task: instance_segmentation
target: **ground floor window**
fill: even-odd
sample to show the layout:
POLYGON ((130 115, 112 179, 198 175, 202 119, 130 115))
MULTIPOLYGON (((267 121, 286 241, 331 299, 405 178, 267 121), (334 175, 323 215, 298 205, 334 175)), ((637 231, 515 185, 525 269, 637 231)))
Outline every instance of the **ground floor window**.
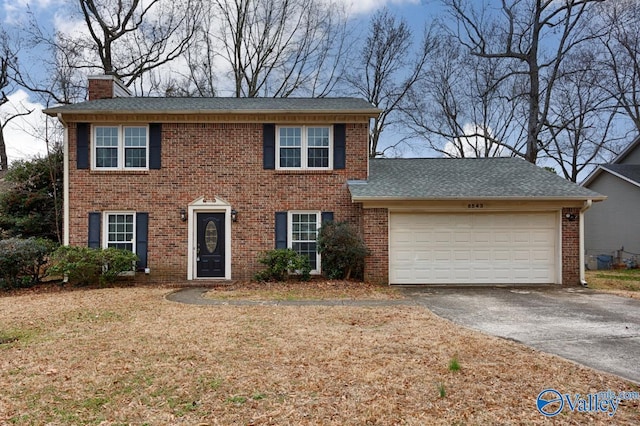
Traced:
POLYGON ((124 249, 135 253, 135 213, 118 212, 114 213, 107 212, 105 215, 105 237, 104 248, 111 248, 124 249))
POLYGON ((317 232, 321 225, 321 212, 295 212, 289 212, 289 226, 290 234, 288 239, 290 248, 300 254, 308 257, 311 265, 312 272, 318 273, 320 270, 320 257, 317 251, 317 232))

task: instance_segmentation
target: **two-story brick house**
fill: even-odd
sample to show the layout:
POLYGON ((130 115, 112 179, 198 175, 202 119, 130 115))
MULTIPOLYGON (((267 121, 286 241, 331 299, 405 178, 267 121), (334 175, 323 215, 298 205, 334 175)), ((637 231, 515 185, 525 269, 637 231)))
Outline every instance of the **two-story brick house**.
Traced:
POLYGON ((309 256, 315 272, 321 271, 321 258, 316 252, 316 232, 324 220, 348 220, 361 230, 371 251, 365 268, 366 279, 397 284, 434 283, 552 283, 577 284, 581 276, 580 229, 582 210, 603 197, 517 159, 452 160, 442 159, 368 160, 369 120, 380 112, 365 101, 351 98, 287 99, 255 98, 141 98, 128 96, 127 89, 109 75, 90 78, 89 101, 47 109, 46 114, 58 117, 65 127, 65 181, 64 244, 127 248, 140 256, 139 268, 160 279, 250 279, 260 267, 257 260, 262 251, 286 246, 309 256))

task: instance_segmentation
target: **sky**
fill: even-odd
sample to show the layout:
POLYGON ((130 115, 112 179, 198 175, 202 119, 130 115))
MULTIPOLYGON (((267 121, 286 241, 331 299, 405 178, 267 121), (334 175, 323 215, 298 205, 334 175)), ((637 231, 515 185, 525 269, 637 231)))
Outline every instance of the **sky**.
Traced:
MULTIPOLYGON (((34 111, 27 116, 14 119, 7 126, 4 133, 9 161, 13 161, 46 154, 46 147, 45 142, 31 136, 44 126, 44 116, 41 112, 43 106, 37 103, 34 97, 23 90, 19 89, 7 94, 10 102, 0 107, 0 114, 3 118, 10 114, 14 114, 19 107, 21 111, 27 110, 34 111)), ((10 33, 23 31, 28 12, 32 12, 40 23, 53 32, 54 30, 73 31, 73 27, 64 13, 64 7, 72 0, 0 0, 0 26, 6 31, 10 33)), ((356 25, 365 25, 375 11, 386 6, 389 10, 406 19, 412 27, 416 35, 421 33, 426 21, 430 19, 437 7, 438 0, 337 0, 343 2, 349 7, 351 18, 356 25)), ((35 62, 31 65, 37 66, 35 62)))

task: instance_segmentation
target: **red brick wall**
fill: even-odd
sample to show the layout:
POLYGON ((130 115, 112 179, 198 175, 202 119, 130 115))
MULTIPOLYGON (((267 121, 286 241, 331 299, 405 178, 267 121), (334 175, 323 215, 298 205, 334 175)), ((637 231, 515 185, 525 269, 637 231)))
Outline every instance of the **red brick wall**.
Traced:
POLYGON ((562 285, 580 285, 580 236, 579 232, 580 208, 564 208, 562 211, 562 285), (576 219, 572 221, 566 218, 567 213, 575 215, 576 219))
POLYGON ((364 227, 363 234, 365 242, 371 253, 366 259, 365 264, 365 280, 380 283, 388 283, 388 270, 389 264, 388 241, 388 209, 379 208, 377 209, 363 209, 364 227))
POLYGON ((87 245, 88 213, 92 211, 136 211, 149 213, 148 265, 155 278, 187 278, 187 259, 188 223, 180 221, 180 209, 187 209, 187 205, 202 195, 210 199, 216 196, 228 201, 239 213, 239 220, 231 225, 232 279, 250 279, 260 266, 256 261, 260 252, 274 248, 275 229, 274 216, 275 211, 303 210, 334 211, 334 220, 349 220, 362 228, 361 207, 352 203, 346 183, 347 179, 365 179, 367 171, 367 143, 368 125, 364 123, 346 125, 347 170, 305 172, 289 172, 263 169, 262 138, 262 124, 172 123, 162 125, 162 169, 139 172, 106 172, 76 169, 76 134, 75 123, 69 124, 70 195, 70 245, 87 245))

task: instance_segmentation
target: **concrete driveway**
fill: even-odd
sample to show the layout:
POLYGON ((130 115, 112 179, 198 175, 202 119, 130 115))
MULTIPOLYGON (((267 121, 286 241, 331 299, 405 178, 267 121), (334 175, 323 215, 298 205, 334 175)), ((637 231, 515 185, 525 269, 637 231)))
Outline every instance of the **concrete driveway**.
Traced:
POLYGON ((621 297, 580 288, 440 288, 404 288, 406 294, 436 314, 459 324, 493 335, 514 340, 542 351, 555 354, 593 368, 618 375, 640 384, 640 300, 621 297))

